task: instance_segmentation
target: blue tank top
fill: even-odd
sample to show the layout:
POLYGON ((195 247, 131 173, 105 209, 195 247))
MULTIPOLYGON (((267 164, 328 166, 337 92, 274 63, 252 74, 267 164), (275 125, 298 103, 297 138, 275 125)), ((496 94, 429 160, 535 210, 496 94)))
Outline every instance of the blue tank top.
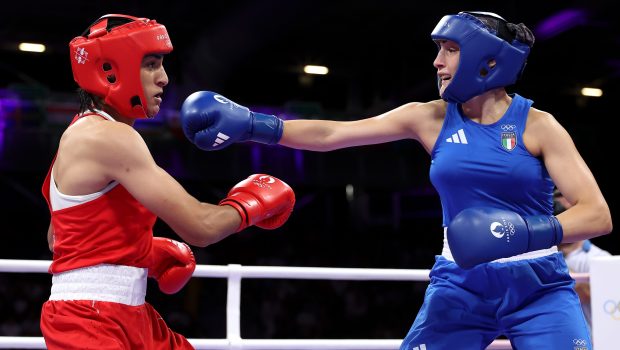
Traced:
POLYGON ((521 215, 551 215, 553 211, 552 193, 554 185, 541 159, 535 157, 525 148, 522 137, 525 127, 528 113, 533 101, 515 94, 507 111, 496 123, 485 125, 475 122, 464 115, 459 104, 449 103, 441 131, 431 154, 430 179, 440 196, 443 213, 443 225, 447 226, 456 214, 468 207, 484 206, 511 210, 521 215))

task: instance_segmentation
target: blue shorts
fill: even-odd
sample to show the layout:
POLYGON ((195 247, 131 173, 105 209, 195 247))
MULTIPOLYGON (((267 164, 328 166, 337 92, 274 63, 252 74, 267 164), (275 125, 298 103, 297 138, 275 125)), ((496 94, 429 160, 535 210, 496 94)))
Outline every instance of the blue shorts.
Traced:
POLYGON ((579 299, 574 289, 574 280, 570 277, 567 266, 560 252, 543 257, 503 263, 495 262, 479 265, 469 270, 460 269, 454 262, 438 256, 430 274, 431 280, 426 292, 424 302, 411 328, 401 346, 400 350, 450 350, 459 349, 468 350, 485 349, 496 337, 503 335, 507 337, 515 350, 547 349, 592 350, 590 335, 581 307, 579 299))

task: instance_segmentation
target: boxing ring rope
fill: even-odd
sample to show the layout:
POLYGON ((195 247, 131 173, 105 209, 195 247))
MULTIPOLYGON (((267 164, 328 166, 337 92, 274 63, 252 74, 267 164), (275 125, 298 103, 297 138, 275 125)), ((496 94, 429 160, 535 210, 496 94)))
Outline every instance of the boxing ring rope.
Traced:
MULTIPOLYGON (((429 281, 429 270, 397 269, 333 268, 266 266, 244 266, 236 264, 228 265, 198 265, 192 277, 213 278, 224 278, 228 279, 227 290, 227 305, 226 309, 227 339, 188 339, 196 349, 221 350, 235 349, 252 350, 345 350, 393 350, 399 348, 402 339, 242 339, 240 330, 241 280, 245 278, 344 280, 385 281, 429 281)), ((51 261, 35 260, 18 260, 0 259, 0 272, 15 273, 47 273, 51 261)), ((16 348, 23 349, 46 349, 43 337, 22 337, 0 336, 0 349, 16 348)), ((486 350, 511 350, 509 340, 501 339, 493 342, 486 350)), ((570 274, 578 282, 587 282, 590 278, 588 273, 570 274)))

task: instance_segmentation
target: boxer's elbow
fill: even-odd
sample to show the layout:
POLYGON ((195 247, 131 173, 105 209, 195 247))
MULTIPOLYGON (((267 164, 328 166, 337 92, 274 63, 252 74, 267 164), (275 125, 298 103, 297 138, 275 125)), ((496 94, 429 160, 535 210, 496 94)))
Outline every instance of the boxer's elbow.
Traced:
POLYGON ((594 219, 590 221, 592 229, 596 232, 597 236, 604 235, 611 233, 613 229, 613 226, 611 214, 609 208, 605 203, 601 203, 591 210, 594 219))
POLYGON ((611 233, 613 229, 613 225, 611 216, 608 210, 607 213, 601 217, 600 221, 601 229, 603 235, 611 233))

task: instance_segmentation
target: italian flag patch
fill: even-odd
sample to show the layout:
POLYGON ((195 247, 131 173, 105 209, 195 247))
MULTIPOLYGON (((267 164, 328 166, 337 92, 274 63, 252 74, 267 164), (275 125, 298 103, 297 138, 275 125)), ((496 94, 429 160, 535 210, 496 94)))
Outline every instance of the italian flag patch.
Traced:
POLYGON ((502 132, 501 135, 501 143, 503 148, 509 151, 511 151, 516 147, 517 143, 516 133, 514 132, 502 132))

